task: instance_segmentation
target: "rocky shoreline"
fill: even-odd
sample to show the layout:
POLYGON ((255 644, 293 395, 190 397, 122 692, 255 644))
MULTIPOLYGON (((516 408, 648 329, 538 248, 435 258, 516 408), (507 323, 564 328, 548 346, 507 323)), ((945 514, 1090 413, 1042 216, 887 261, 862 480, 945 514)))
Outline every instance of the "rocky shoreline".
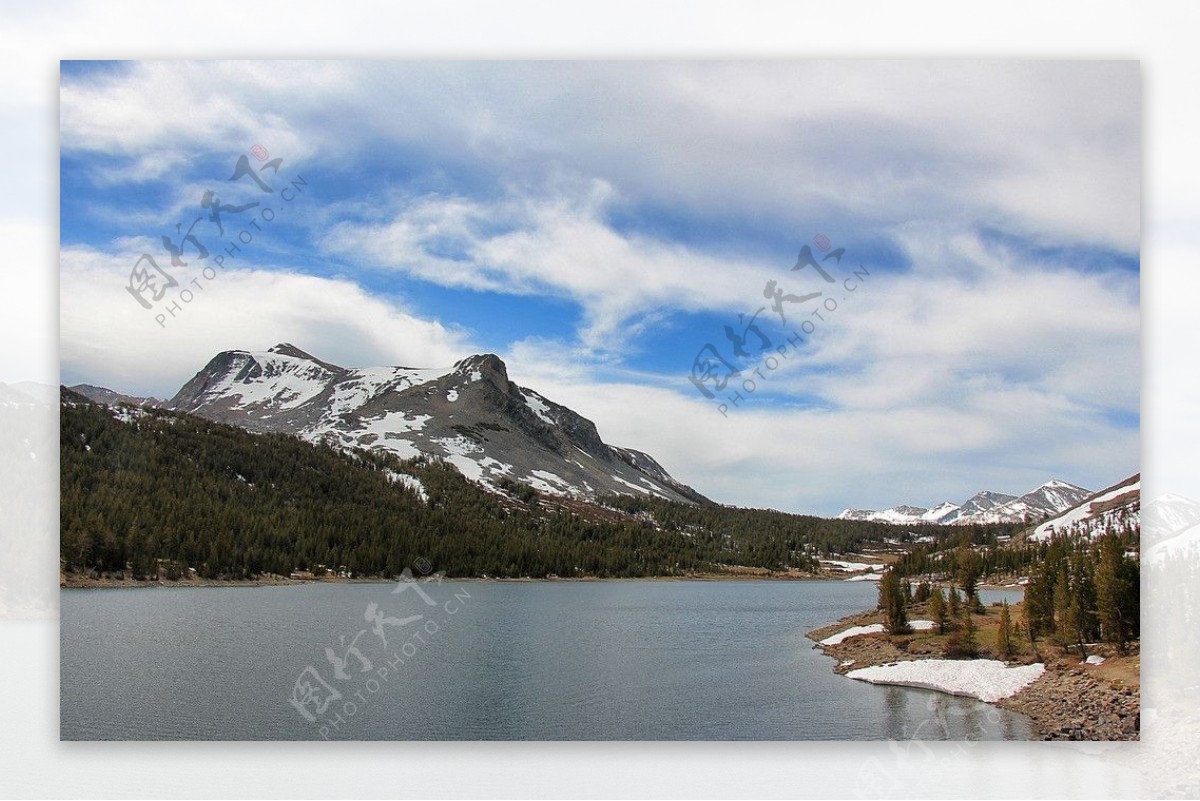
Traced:
POLYGON ((1077 655, 1051 664, 1047 659, 1045 675, 1019 693, 996 702, 997 706, 1027 715, 1039 730, 1044 740, 1101 741, 1132 741, 1140 739, 1140 687, 1118 682, 1103 676, 1102 666, 1080 665, 1077 655))
MULTIPOLYGON (((1140 662, 1136 649, 1126 656, 1119 656, 1105 646, 1095 646, 1094 653, 1106 659, 1101 665, 1081 664, 1078 654, 1061 654, 1062 649, 1046 645, 1041 647, 1038 654, 1029 654, 1008 664, 1030 664, 1040 661, 1045 665, 1045 673, 1018 693, 995 702, 997 706, 1029 716, 1042 740, 1127 741, 1140 739, 1140 684, 1137 679, 1140 662)), ((943 658, 941 645, 937 640, 920 632, 892 637, 885 633, 861 634, 831 645, 821 645, 820 641, 854 626, 864 626, 883 622, 879 612, 866 612, 846 617, 836 622, 808 632, 807 636, 827 655, 834 659, 833 672, 843 674, 857 669, 904 661, 943 658)), ((984 652, 983 657, 997 658, 984 652)))

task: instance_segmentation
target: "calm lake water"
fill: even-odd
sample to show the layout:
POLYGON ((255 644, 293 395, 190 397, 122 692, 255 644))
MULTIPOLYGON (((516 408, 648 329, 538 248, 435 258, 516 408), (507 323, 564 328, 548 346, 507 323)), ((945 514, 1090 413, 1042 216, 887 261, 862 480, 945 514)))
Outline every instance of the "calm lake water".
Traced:
POLYGON ((272 587, 103 590, 64 590, 61 595, 61 738, 68 740, 268 739, 497 740, 668 740, 1028 739, 1033 731, 1027 718, 980 703, 922 690, 875 686, 834 675, 832 660, 813 648, 804 632, 874 604, 877 588, 869 582, 738 582, 446 583, 392 592, 396 585, 330 584, 272 587), (378 635, 367 611, 382 616, 378 635), (339 679, 325 649, 343 668, 339 679))

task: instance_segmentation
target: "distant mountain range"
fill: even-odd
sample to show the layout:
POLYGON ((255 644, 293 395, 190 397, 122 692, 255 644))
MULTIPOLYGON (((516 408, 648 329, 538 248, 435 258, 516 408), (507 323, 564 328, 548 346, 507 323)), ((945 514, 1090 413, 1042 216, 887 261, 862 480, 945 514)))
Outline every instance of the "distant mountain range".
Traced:
POLYGON ((506 480, 522 482, 545 494, 586 499, 602 494, 642 495, 678 501, 705 502, 705 496, 675 479, 650 455, 633 449, 611 446, 602 441, 593 423, 573 411, 509 380, 505 364, 495 354, 474 355, 446 368, 389 367, 350 369, 328 363, 286 342, 262 352, 236 350, 219 353, 168 401, 130 396, 102 387, 81 384, 70 388, 96 403, 156 406, 259 432, 280 432, 345 449, 384 450, 406 459, 422 455, 447 460, 468 478, 494 488, 506 480))
POLYGON ((956 525, 1038 522, 1066 511, 1093 495, 1092 491, 1054 478, 1022 496, 1017 496, 991 491, 982 491, 961 504, 945 502, 931 509, 906 505, 897 506, 882 511, 847 509, 837 515, 836 519, 871 521, 907 525, 929 524, 956 525))

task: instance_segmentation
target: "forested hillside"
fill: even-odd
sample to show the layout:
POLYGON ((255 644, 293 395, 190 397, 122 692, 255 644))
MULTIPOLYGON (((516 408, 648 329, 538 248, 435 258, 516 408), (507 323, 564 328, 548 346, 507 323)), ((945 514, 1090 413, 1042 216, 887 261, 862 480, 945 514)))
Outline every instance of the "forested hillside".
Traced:
POLYGON ((453 576, 645 576, 719 572, 731 564, 781 570, 816 570, 816 553, 852 551, 868 541, 898 535, 893 526, 724 507, 610 496, 597 505, 544 496, 520 482, 505 482, 505 492, 488 491, 464 479, 454 467, 426 456, 404 462, 389 453, 337 450, 282 434, 259 434, 175 412, 98 405, 65 390, 61 416, 61 556, 67 572, 96 575, 130 572, 137 577, 182 574, 192 567, 200 577, 241 578, 323 568, 360 576, 393 576, 420 558, 453 576))

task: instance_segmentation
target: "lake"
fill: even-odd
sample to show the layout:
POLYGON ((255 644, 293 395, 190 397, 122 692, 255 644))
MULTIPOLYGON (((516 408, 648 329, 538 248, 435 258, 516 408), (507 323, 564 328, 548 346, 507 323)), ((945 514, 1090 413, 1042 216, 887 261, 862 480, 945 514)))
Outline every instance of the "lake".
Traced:
POLYGON ((813 648, 804 632, 875 604, 876 587, 870 582, 634 581, 500 583, 447 581, 410 584, 315 584, 275 587, 67 590, 61 592, 61 739, 69 740, 132 739, 294 740, 311 739, 441 740, 735 740, 1030 739, 1033 730, 1026 717, 971 700, 915 689, 869 685, 835 675, 832 660, 813 648))

